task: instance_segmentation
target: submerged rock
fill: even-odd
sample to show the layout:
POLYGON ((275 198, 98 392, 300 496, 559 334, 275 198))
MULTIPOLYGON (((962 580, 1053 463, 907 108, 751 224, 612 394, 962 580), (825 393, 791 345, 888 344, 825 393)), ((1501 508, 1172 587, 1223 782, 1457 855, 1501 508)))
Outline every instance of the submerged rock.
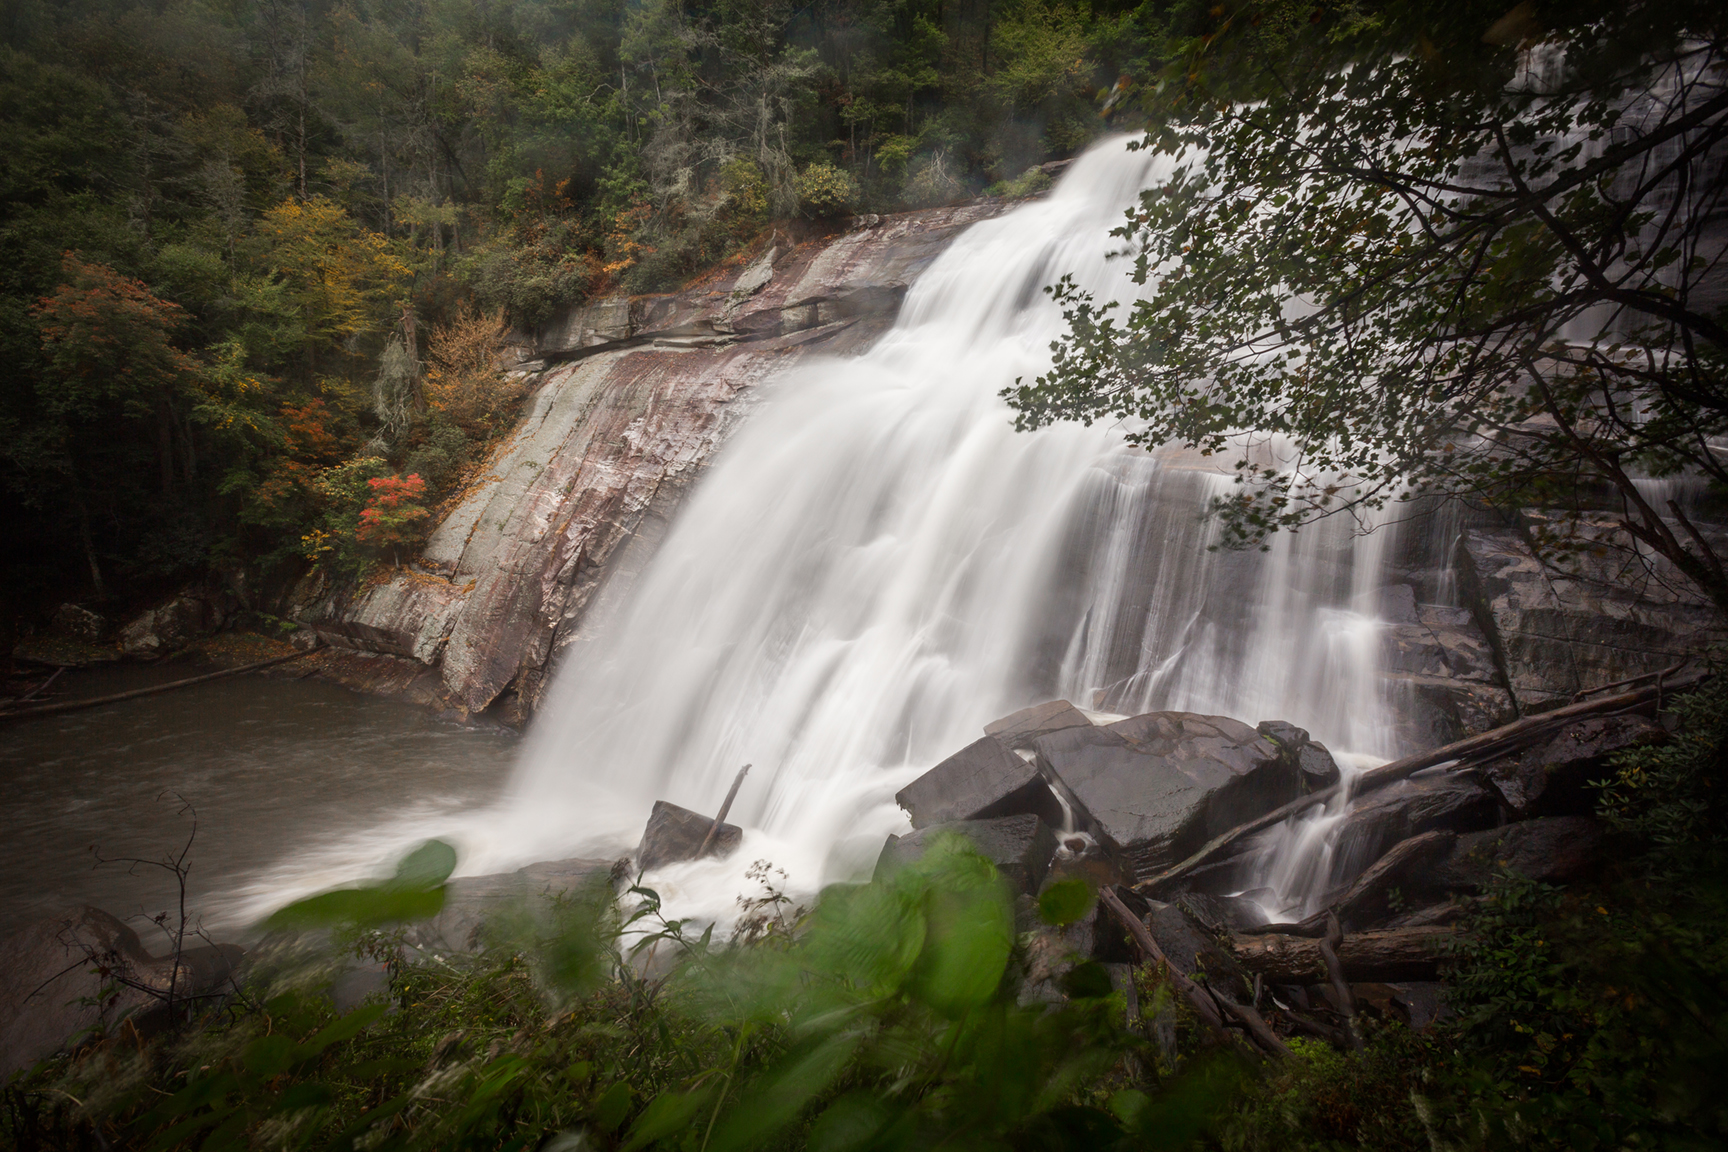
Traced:
POLYGON ((1141 876, 1179 861, 1214 836, 1296 798, 1303 791, 1300 773, 1278 744, 1244 724, 1229 718, 1178 712, 1149 713, 1102 727, 1066 728, 1034 740, 1039 768, 1070 805, 1075 820, 1103 843, 1119 851, 1141 876))
MULTIPOLYGON (((644 872, 653 870, 667 863, 695 859, 715 819, 664 801, 655 801, 636 854, 637 866, 644 872)), ((736 850, 742 839, 742 828, 722 822, 708 850, 708 856, 725 856, 736 850)))
POLYGON ((876 879, 885 878, 895 870, 919 858, 937 836, 952 833, 966 838, 1021 892, 1033 894, 1038 891, 1058 845, 1055 832, 1036 815, 1024 814, 993 819, 966 821, 927 826, 904 837, 890 836, 882 851, 875 869, 876 879))

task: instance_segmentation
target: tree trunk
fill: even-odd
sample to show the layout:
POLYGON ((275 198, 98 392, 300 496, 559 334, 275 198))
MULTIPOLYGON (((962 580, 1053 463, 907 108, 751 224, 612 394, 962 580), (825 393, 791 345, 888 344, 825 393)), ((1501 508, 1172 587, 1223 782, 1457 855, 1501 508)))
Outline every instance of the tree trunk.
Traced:
MULTIPOLYGON (((1440 945, 1455 936, 1455 928, 1427 926, 1362 932, 1344 936, 1335 949, 1338 964, 1345 978, 1355 981, 1432 980, 1437 975, 1440 945)), ((1318 939, 1269 933, 1249 935, 1233 934, 1228 941, 1232 953, 1246 971, 1261 975, 1267 982, 1290 984, 1324 984, 1332 978, 1318 939)))

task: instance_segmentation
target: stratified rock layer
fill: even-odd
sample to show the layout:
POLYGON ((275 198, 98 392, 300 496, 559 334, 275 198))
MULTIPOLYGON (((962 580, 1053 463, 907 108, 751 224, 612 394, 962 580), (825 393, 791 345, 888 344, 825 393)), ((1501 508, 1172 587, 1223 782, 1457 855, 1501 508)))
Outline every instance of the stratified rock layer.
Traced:
POLYGON ((807 355, 860 353, 892 322, 909 284, 962 227, 1002 210, 997 202, 889 216, 837 236, 765 253, 740 273, 671 297, 601 300, 547 324, 523 362, 533 392, 528 415, 439 522, 419 562, 353 594, 304 590, 296 613, 332 645, 436 668, 445 705, 477 713, 505 697, 518 717, 533 710, 554 656, 578 638, 584 614, 611 583, 627 581, 652 551, 682 495, 741 417, 740 403, 761 383, 807 355))

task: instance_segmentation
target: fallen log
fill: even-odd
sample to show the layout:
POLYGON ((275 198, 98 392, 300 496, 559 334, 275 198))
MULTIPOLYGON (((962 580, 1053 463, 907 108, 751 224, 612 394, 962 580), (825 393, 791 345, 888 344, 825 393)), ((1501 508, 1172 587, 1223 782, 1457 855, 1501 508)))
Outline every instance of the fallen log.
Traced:
MULTIPOLYGON (((1500 757, 1544 737, 1578 717, 1631 711, 1660 702, 1663 697, 1699 684, 1710 676, 1707 670, 1699 669, 1670 677, 1660 676, 1656 683, 1611 696, 1600 697, 1529 715, 1497 728, 1366 771, 1355 778, 1350 795, 1359 795, 1395 783, 1423 770, 1448 765, 1463 767, 1500 757)), ((1335 785, 1296 800, 1222 833, 1184 860, 1152 876, 1140 879, 1132 886, 1138 891, 1153 894, 1208 862, 1233 843, 1331 799, 1342 785, 1335 785)))
MULTIPOLYGON (((1455 935, 1455 929, 1443 926, 1418 927, 1365 931, 1344 936, 1334 948, 1339 969, 1347 981, 1431 980, 1436 977, 1441 944, 1455 935)), ((1261 975, 1266 982, 1304 985, 1329 983, 1333 977, 1322 951, 1322 939, 1274 933, 1230 936, 1227 944, 1245 971, 1261 975)))
MULTIPOLYGON (((1100 901, 1128 932, 1147 959, 1162 967, 1174 987, 1219 1040, 1228 1042, 1229 1038, 1218 1004, 1208 992, 1170 962, 1143 921, 1129 910, 1111 886, 1107 885, 1100 892, 1100 901)), ((1289 1050, 1252 1008, 1242 1011, 1242 1007, 1221 999, 1228 1011, 1240 1021, 1260 1048, 1269 1055, 1280 1057, 1289 1055, 1289 1050)))
POLYGON ((153 686, 103 696, 17 710, 0 711, 0 721, 62 713, 90 708, 131 699, 154 695, 197 684, 256 671, 303 657, 314 650, 305 650, 255 663, 153 686))

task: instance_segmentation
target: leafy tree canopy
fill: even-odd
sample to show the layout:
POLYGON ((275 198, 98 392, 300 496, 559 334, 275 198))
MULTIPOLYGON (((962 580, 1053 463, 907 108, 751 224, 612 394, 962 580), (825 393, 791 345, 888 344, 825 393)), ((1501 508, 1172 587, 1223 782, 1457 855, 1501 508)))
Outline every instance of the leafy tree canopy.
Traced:
POLYGON ((1258 8, 1223 14, 1165 74, 1149 102, 1156 126, 1142 142, 1166 159, 1122 229, 1143 296, 1125 305, 1095 299, 1066 280, 1053 290, 1071 323, 1049 373, 1006 392, 1023 429, 1065 419, 1123 421, 1138 445, 1180 444, 1230 461, 1241 487, 1219 505, 1226 542, 1239 547, 1332 514, 1362 515, 1426 492, 1468 496, 1515 507, 1537 500, 1570 510, 1538 531, 1555 552, 1619 543, 1662 558, 1728 608, 1723 562, 1677 504, 1660 498, 1647 479, 1686 475, 1728 482, 1716 441, 1728 427, 1723 209, 1728 189, 1728 23, 1719 4, 1643 3, 1402 5, 1321 14, 1280 53, 1263 52, 1258 8))

